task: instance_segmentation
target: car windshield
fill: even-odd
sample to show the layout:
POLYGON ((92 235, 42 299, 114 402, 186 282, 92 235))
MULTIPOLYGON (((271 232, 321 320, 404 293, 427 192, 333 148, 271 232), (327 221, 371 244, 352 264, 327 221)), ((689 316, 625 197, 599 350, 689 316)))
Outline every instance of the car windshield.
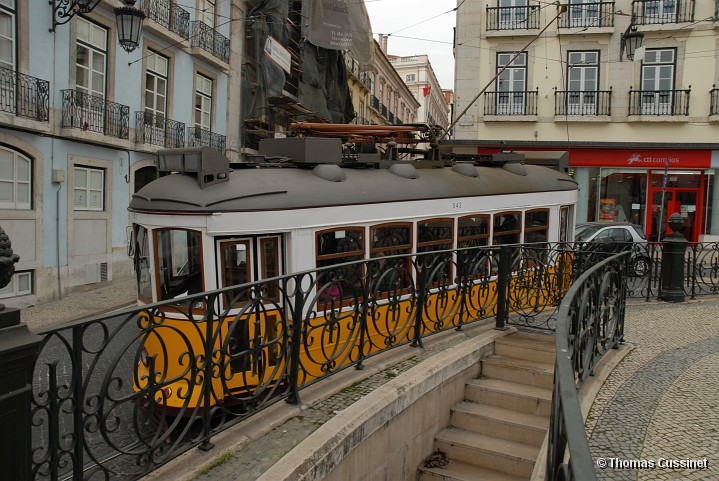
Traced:
POLYGON ((600 229, 605 226, 585 224, 583 225, 578 225, 575 230, 575 241, 580 242, 586 241, 590 237, 600 229))

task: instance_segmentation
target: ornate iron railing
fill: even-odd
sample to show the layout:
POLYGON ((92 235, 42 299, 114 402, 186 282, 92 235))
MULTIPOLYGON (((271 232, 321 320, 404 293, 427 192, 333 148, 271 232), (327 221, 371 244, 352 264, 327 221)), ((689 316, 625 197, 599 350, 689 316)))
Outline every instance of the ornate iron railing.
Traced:
POLYGON ((200 48, 208 52, 214 56, 225 62, 229 62, 230 48, 230 40, 206 24, 202 21, 192 21, 192 31, 191 46, 200 48))
POLYGON ((689 89, 675 90, 629 90, 629 115, 651 115, 655 116, 674 115, 689 116, 689 102, 691 89, 691 85, 689 89))
POLYGON ((370 101, 370 106, 374 109, 379 112, 380 108, 380 104, 379 100, 376 96, 372 95, 370 101))
POLYGON ((146 143, 161 146, 168 148, 177 148, 185 146, 185 125, 184 123, 168 119, 164 116, 138 111, 136 114, 136 142, 141 143, 146 143))
POLYGON ((383 117, 387 118, 388 116, 388 109, 386 105, 382 104, 380 104, 380 113, 383 117))
POLYGON ((562 301, 557 318, 556 337, 556 357, 553 395, 547 455, 546 480, 570 480, 593 481, 597 479, 593 459, 588 442, 577 392, 584 382, 593 372, 594 366, 603 355, 623 341, 627 269, 629 252, 623 252, 601 262, 582 274, 574 283, 562 301))
POLYGON ((710 94, 710 115, 719 115, 719 88, 718 90, 714 84, 710 94))
POLYGON ((695 4, 694 0, 634 0, 632 3, 632 16, 634 23, 639 25, 662 24, 688 22, 694 22, 695 4))
POLYGON ((62 90, 63 105, 62 118, 62 127, 71 127, 89 131, 101 133, 105 135, 123 139, 129 139, 129 119, 130 115, 128 106, 109 101, 101 97, 95 96, 76 90, 62 90))
POLYGON ((580 28, 603 27, 614 27, 614 12, 615 2, 580 3, 567 5, 567 9, 560 16, 558 20, 558 28, 580 28))
POLYGON ((215 133, 209 130, 197 127, 189 127, 187 130, 187 147, 198 147, 207 146, 215 149, 224 154, 226 151, 226 136, 215 133))
POLYGON ((484 93, 484 115, 508 116, 517 115, 537 115, 537 111, 538 89, 534 91, 489 91, 484 93))
POLYGON ((366 358, 399 346, 421 346, 424 337, 494 316, 499 328, 516 315, 535 318, 543 309, 549 317, 571 280, 571 254, 564 245, 539 244, 530 246, 483 247, 378 258, 337 265, 157 303, 47 330, 34 368, 32 445, 33 479, 136 479, 194 446, 210 449, 213 435, 284 398, 297 404, 302 389, 349 367, 361 368, 366 358))
POLYGON ((540 9, 539 5, 530 5, 526 6, 504 7, 486 7, 486 30, 509 30, 536 29, 540 28, 540 18, 539 13, 540 9))
POLYGON ((555 91, 555 115, 588 116, 611 115, 611 97, 612 89, 605 91, 555 91))
POLYGON ((49 121, 49 82, 0 66, 0 110, 40 121, 49 121))
POLYGON ((143 4, 143 10, 147 18, 155 22, 180 36, 185 40, 189 39, 190 16, 189 12, 180 7, 172 1, 168 0, 145 0, 143 4))

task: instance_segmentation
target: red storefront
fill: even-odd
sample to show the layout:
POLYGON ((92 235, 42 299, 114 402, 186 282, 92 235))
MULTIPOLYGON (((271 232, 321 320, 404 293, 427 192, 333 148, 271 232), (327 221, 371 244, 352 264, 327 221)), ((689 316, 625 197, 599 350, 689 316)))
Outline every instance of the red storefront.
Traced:
POLYGON ((673 213, 679 213, 685 219, 686 225, 685 233, 688 240, 695 241, 706 231, 706 225, 710 187, 713 182, 712 164, 712 151, 708 150, 591 149, 572 149, 569 153, 569 165, 580 185, 586 189, 587 215, 587 220, 602 221, 628 221, 643 225, 650 239, 656 239, 660 227, 672 232, 667 226, 659 223, 660 216, 667 220, 673 213))

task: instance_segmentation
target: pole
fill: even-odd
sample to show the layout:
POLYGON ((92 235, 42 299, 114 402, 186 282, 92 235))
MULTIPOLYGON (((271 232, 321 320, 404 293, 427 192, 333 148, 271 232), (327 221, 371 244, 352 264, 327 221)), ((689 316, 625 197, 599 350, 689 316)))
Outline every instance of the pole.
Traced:
POLYGON ((547 30, 552 23, 557 20, 562 13, 566 12, 566 5, 558 5, 558 12, 556 16, 546 24, 544 28, 524 46, 521 50, 517 51, 510 61, 496 73, 494 77, 487 83, 467 106, 450 125, 445 131, 448 136, 459 120, 480 97, 496 80, 513 62, 519 55, 525 52, 527 48, 547 30))
POLYGON ((661 241, 662 227, 665 222, 664 215, 664 210, 665 200, 668 178, 669 161, 667 158, 665 165, 663 180, 661 201, 660 212, 657 229, 658 229, 657 236, 657 242, 661 241))

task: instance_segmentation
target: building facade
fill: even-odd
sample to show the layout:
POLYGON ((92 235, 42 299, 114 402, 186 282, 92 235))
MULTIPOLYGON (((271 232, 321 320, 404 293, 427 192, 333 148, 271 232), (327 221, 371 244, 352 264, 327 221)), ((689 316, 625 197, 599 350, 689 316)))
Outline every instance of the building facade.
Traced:
POLYGON ((374 41, 375 51, 375 71, 370 74, 369 110, 367 118, 370 124, 386 125, 419 122, 419 114, 420 103, 414 94, 394 67, 386 51, 386 36, 384 42, 382 37, 379 43, 374 41))
MULTIPOLYGON (((417 122, 439 125, 446 129, 449 125, 448 118, 450 109, 444 92, 440 86, 427 55, 403 56, 388 55, 389 60, 392 65, 419 103, 417 115, 417 122)), ((380 44, 387 44, 387 37, 383 35, 380 39, 380 44)))
POLYGON ((564 12, 546 2, 522 0, 467 0, 458 7, 455 45, 455 146, 470 152, 495 152, 499 150, 545 151, 568 154, 569 168, 580 186, 580 199, 576 214, 577 221, 631 221, 642 225, 652 239, 667 229, 664 219, 677 212, 687 220, 686 238, 695 241, 719 235, 719 209, 711 209, 719 199, 719 190, 714 175, 719 163, 719 91, 715 86, 719 72, 719 37, 715 2, 655 0, 571 1, 564 12), (631 59, 626 34, 642 34, 642 46, 631 59))
POLYGON ((240 107, 237 85, 243 36, 241 23, 227 20, 244 16, 243 1, 222 2, 195 0, 182 6, 168 0, 146 0, 139 5, 146 15, 139 47, 128 54, 119 45, 113 2, 100 1, 90 13, 78 13, 69 18, 62 15, 63 2, 39 0, 1 0, 0 7, 0 129, 0 225, 7 232, 20 259, 13 280, 0 294, 5 304, 18 308, 56 298, 85 285, 131 276, 133 267, 127 254, 128 203, 133 193, 155 176, 154 153, 161 148, 211 146, 236 159, 239 145, 237 123, 240 107))

